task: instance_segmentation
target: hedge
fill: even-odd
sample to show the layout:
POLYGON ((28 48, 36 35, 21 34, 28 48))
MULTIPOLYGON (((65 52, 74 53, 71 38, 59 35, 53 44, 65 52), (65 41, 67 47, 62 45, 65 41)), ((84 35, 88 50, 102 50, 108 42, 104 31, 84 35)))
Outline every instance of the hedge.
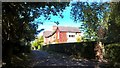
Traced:
POLYGON ((95 59, 95 54, 94 49, 96 42, 97 41, 93 41, 91 42, 87 42, 73 43, 67 43, 55 44, 51 44, 44 46, 43 45, 43 50, 53 51, 63 53, 70 55, 78 55, 83 58, 90 59, 95 59))
MULTIPOLYGON (((105 46, 105 58, 109 60, 110 63, 112 63, 112 65, 116 66, 114 67, 118 66, 120 67, 120 43, 112 43, 114 44, 109 44, 105 46)), ((117 67, 117 68, 118 68, 119 67, 117 67)))

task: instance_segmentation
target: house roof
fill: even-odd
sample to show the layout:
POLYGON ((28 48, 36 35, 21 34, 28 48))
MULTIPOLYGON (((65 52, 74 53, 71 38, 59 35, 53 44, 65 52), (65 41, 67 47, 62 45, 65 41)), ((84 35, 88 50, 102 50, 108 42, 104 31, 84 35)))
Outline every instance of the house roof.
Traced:
POLYGON ((57 28, 61 31, 70 32, 80 32, 79 28, 75 27, 70 27, 60 26, 57 28))
POLYGON ((53 31, 45 31, 43 32, 43 36, 47 38, 48 37, 52 36, 56 31, 57 30, 53 31))
POLYGON ((44 37, 48 37, 48 36, 52 35, 52 31, 44 31, 43 34, 44 37))
POLYGON ((44 31, 43 34, 44 37, 49 37, 55 33, 57 29, 57 28, 62 32, 80 32, 79 28, 75 27, 71 27, 59 26, 57 27, 58 26, 53 26, 56 27, 55 30, 53 31, 44 31))

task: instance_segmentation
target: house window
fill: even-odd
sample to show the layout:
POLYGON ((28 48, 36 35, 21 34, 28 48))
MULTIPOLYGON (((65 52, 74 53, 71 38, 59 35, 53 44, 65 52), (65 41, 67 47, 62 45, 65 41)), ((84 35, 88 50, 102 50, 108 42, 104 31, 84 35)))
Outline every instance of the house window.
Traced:
POLYGON ((75 37, 75 35, 69 35, 69 37, 75 37))

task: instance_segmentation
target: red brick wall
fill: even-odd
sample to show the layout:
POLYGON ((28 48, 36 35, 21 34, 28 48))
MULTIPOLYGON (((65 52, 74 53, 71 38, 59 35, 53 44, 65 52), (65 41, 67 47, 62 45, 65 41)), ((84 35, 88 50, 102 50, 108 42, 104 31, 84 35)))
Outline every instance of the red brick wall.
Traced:
MULTIPOLYGON (((67 41, 67 36, 66 32, 60 32, 59 29, 57 29, 55 35, 57 37, 55 37, 55 42, 60 43, 66 43, 67 41), (59 39, 58 36, 58 32, 59 34, 59 39)), ((53 38, 52 40, 52 36, 48 38, 45 38, 47 44, 54 42, 53 40, 54 40, 53 38), (49 41, 49 39, 50 39, 50 40, 49 41)), ((54 25, 53 30, 56 29, 56 25, 55 27, 54 25)))
POLYGON ((67 37, 66 32, 60 32, 60 43, 66 43, 67 41, 67 37))
MULTIPOLYGON (((59 37, 59 39, 58 39, 58 33, 60 33, 59 29, 56 30, 56 42, 58 42, 59 43, 60 40, 59 40, 61 38, 59 37)), ((60 35, 59 36, 60 36, 60 35)))
POLYGON ((67 41, 67 37, 66 32, 60 32, 59 29, 57 29, 56 34, 56 41, 59 43, 66 43, 67 41), (58 37, 58 32, 59 34, 59 40, 58 37))
MULTIPOLYGON (((58 43, 63 43, 67 42, 67 37, 66 32, 60 32, 58 28, 56 31, 56 40, 54 40, 58 43), (59 39, 58 36, 58 32, 59 34, 59 39)), ((53 30, 55 30, 57 27, 58 26, 53 26, 53 30)))

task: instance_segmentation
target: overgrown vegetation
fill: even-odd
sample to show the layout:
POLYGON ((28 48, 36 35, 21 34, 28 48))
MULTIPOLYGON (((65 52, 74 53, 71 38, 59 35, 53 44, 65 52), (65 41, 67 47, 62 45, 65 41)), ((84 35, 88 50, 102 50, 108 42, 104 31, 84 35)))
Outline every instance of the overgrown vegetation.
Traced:
POLYGON ((31 42, 32 46, 32 49, 35 50, 39 50, 42 46, 44 42, 43 36, 41 36, 37 37, 34 41, 31 42))
POLYGON ((119 68, 120 66, 120 43, 112 43, 114 44, 109 44, 105 46, 105 58, 110 62, 112 67, 119 68))
POLYGON ((57 53, 61 52, 59 53, 65 53, 66 54, 75 56, 81 58, 79 57, 89 59, 94 59, 95 58, 95 54, 94 49, 96 42, 81 42, 79 43, 69 43, 55 44, 50 44, 42 47, 44 48, 41 49, 45 50, 59 52, 57 53))
POLYGON ((78 41, 76 42, 82 42, 82 36, 77 36, 76 40, 78 41))
POLYGON ((104 29, 105 30, 109 29, 108 28, 108 24, 107 24, 108 22, 110 9, 109 7, 109 3, 105 2, 106 3, 98 2, 90 2, 92 3, 86 2, 75 2, 71 3, 72 7, 71 12, 71 17, 74 21, 78 23, 82 23, 82 26, 79 28, 84 31, 84 36, 86 36, 82 39, 86 40, 87 38, 87 41, 95 41, 99 39, 100 39, 98 33, 98 29, 101 25, 104 29))
POLYGON ((20 54, 26 53, 30 52, 31 45, 30 42, 34 40, 36 35, 37 34, 42 30, 38 30, 37 32, 38 24, 43 24, 43 21, 37 22, 32 22, 36 19, 35 18, 41 17, 39 16, 44 16, 45 19, 43 20, 50 20, 51 17, 48 15, 52 14, 54 16, 58 16, 63 18, 62 14, 61 14, 63 10, 66 6, 69 3, 63 3, 55 2, 57 3, 39 2, 41 3, 23 2, 18 3, 12 2, 3 2, 2 5, 2 46, 3 44, 2 48, 3 56, 2 54, 2 59, 3 63, 7 64, 4 66, 7 67, 13 67, 11 66, 16 64, 12 64, 12 59, 14 55, 18 57, 19 57, 20 54))
MULTIPOLYGON (((26 55, 25 54, 30 52, 31 45, 30 42, 34 40, 36 35, 37 34, 41 31, 37 31, 38 25, 39 24, 43 24, 43 21, 40 20, 40 22, 34 22, 33 24, 34 19, 40 17, 40 16, 44 16, 45 19, 43 20, 49 20, 52 18, 48 15, 52 14, 54 16, 58 16, 62 18, 63 18, 62 12, 69 3, 56 2, 54 3, 43 2, 39 3, 28 3, 22 2, 24 3, 2 3, 2 45, 3 45, 2 48, 3 55, 2 56, 3 62, 7 64, 6 65, 7 67, 11 67, 13 61, 13 57, 19 57, 25 59, 22 57, 26 55)), ((74 21, 80 23, 81 21, 83 22, 82 29, 83 27, 85 31, 85 35, 84 40, 88 39, 87 41, 91 40, 95 40, 96 41, 101 38, 98 37, 98 27, 103 27, 104 29, 104 38, 101 39, 105 42, 112 43, 114 43, 113 42, 117 44, 110 44, 107 46, 106 47, 106 58, 115 65, 117 63, 119 63, 120 57, 119 59, 120 53, 120 48, 118 42, 120 42, 120 2, 106 3, 99 3, 93 2, 95 3, 81 2, 77 2, 72 4, 71 15, 74 21)), ((63 52, 72 55, 80 55, 81 57, 88 58, 94 58, 94 42, 85 42, 87 43, 82 42, 80 43, 70 43, 50 45, 44 48, 46 49, 55 51, 59 52, 63 52)), ((44 41, 37 39, 37 43, 34 43, 33 46, 39 46, 43 45, 40 43, 44 41)), ((57 24, 59 24, 59 22, 54 22, 57 24)), ((80 41, 80 39, 77 40, 80 41)))

